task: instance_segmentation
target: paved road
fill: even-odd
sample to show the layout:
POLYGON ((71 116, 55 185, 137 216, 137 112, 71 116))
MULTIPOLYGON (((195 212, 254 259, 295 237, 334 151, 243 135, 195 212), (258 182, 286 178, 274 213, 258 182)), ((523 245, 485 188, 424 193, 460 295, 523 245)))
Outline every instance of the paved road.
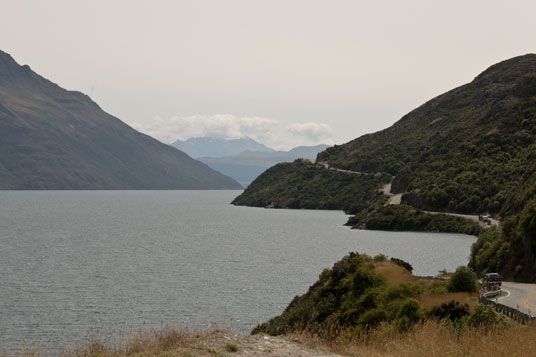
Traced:
POLYGON ((340 172, 357 175, 375 175, 377 174, 370 173, 353 171, 349 170, 339 169, 334 167, 330 167, 329 164, 328 164, 324 162, 317 162, 317 164, 321 165, 327 169, 330 170, 340 172))
MULTIPOLYGON (((447 215, 460 217, 472 220, 478 222, 481 226, 485 228, 489 228, 490 226, 488 225, 484 222, 480 220, 478 215, 471 215, 452 213, 442 212, 422 211, 424 212, 432 214, 445 214, 447 215)), ((500 227, 499 226, 500 221, 492 218, 490 218, 491 223, 491 227, 500 227)))
POLYGON ((536 284, 532 284, 508 282, 502 282, 502 290, 506 292, 507 296, 502 297, 498 298, 498 302, 511 307, 519 310, 519 311, 531 314, 532 316, 536 316, 536 284))
MULTIPOLYGON (((379 191, 390 197, 385 205, 393 205, 400 204, 401 200, 402 194, 395 194, 391 193, 391 184, 385 184, 379 191)), ((431 214, 443 214, 460 217, 476 221, 483 227, 488 228, 486 227, 490 227, 485 223, 480 220, 478 215, 469 215, 453 213, 444 212, 422 211, 431 214)), ((500 221, 492 218, 490 218, 492 228, 493 227, 499 227, 500 221)))
POLYGON ((401 203, 401 200, 402 194, 395 194, 391 193, 391 184, 385 184, 379 191, 388 196, 389 196, 387 203, 384 205, 396 205, 401 203))
MULTIPOLYGON (((385 205, 394 205, 401 204, 402 193, 396 194, 391 193, 391 184, 385 184, 379 191, 388 196, 389 196, 388 200, 385 205)), ((486 228, 489 227, 486 223, 481 221, 478 215, 468 215, 453 213, 441 212, 423 211, 431 214, 443 214, 465 218, 473 220, 479 223, 481 226, 486 228)), ((351 174, 362 175, 373 175, 375 174, 354 171, 339 169, 330 166, 325 162, 318 162, 316 163, 323 166, 327 169, 351 174)), ((490 218, 492 228, 493 227, 499 227, 500 221, 492 218, 490 218)))

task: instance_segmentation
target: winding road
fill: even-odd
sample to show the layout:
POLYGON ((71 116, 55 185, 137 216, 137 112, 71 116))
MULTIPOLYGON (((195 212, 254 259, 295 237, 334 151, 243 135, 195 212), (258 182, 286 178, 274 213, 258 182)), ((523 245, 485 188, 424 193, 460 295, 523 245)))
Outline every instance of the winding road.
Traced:
MULTIPOLYGON (((385 205, 396 205, 401 203, 402 193, 396 194, 391 193, 391 184, 385 184, 379 191, 386 195, 390 197, 385 205)), ((430 214, 443 214, 460 217, 476 221, 483 227, 489 227, 485 222, 481 221, 479 215, 471 215, 452 213, 444 212, 422 211, 430 214)), ((491 222, 491 227, 499 227, 500 221, 492 218, 489 218, 491 222)))
MULTIPOLYGON (((503 304, 516 309, 522 312, 527 313, 532 316, 536 316, 536 284, 506 282, 502 282, 502 289, 506 294, 506 295, 497 299, 499 303, 503 304)), ((491 300, 495 300, 492 297, 491 300)))
MULTIPOLYGON (((443 214, 460 217, 476 221, 483 227, 488 228, 489 226, 494 227, 499 227, 500 221, 493 218, 489 218, 491 224, 487 225, 485 222, 481 221, 479 215, 471 215, 452 213, 444 212, 422 211, 430 214, 443 214)), ((384 185, 379 191, 388 196, 388 200, 385 205, 396 205, 401 204, 402 193, 395 194, 391 193, 391 183, 384 185)), ((329 170, 345 173, 357 175, 376 175, 376 174, 339 169, 334 167, 329 166, 328 162, 317 162, 317 164, 322 166, 329 170)))

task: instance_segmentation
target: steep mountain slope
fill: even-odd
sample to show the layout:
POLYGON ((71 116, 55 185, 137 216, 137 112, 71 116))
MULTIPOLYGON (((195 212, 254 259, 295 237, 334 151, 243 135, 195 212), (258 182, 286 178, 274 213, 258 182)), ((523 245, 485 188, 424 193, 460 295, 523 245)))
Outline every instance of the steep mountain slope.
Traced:
POLYGON ((291 162, 297 159, 302 158, 314 160, 319 152, 327 148, 327 145, 317 145, 315 146, 302 146, 294 148, 288 151, 274 151, 270 152, 254 151, 246 151, 234 156, 218 157, 200 157, 199 160, 205 163, 214 169, 233 178, 246 187, 257 177, 268 168, 279 163, 286 162, 291 162))
POLYGON ((182 152, 136 131, 118 119, 106 113, 87 96, 79 92, 65 90, 32 71, 29 66, 19 66, 8 53, 0 51, 0 189, 229 189, 240 188, 239 184, 232 179, 212 170, 204 164, 192 159, 182 152))
POLYGON ((318 159, 338 168, 369 172, 386 172, 395 176, 392 189, 395 193, 412 192, 402 198, 405 202, 422 209, 471 213, 487 212, 509 214, 519 210, 510 200, 523 182, 535 171, 536 141, 536 55, 530 54, 511 59, 492 66, 469 83, 437 97, 406 115, 388 129, 361 137, 343 145, 330 148, 319 154, 318 159))
POLYGON ((206 137, 200 137, 196 138, 191 138, 185 141, 177 140, 170 145, 186 153, 194 158, 207 157, 225 157, 239 154, 246 151, 259 152, 273 152, 274 150, 248 137, 244 137, 239 139, 226 139, 206 137))

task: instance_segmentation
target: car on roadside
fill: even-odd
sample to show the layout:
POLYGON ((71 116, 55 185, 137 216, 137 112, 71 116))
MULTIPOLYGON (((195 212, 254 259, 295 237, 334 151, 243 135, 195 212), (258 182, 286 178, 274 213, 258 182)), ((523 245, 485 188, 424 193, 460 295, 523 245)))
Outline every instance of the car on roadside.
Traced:
POLYGON ((483 277, 482 282, 484 287, 489 288, 499 288, 502 284, 502 277, 497 273, 488 273, 483 277))

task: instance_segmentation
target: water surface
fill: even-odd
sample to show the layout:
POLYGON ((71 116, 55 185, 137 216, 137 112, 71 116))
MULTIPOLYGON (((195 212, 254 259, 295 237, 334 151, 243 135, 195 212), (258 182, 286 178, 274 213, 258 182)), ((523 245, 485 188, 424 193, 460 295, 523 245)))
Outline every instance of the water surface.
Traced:
POLYGON ((45 348, 56 351, 59 346, 70 346, 96 330, 100 336, 127 334, 142 328, 170 324, 200 329, 223 327, 247 333, 256 325, 280 313, 295 295, 304 293, 322 271, 351 251, 373 255, 382 253, 409 261, 418 275, 433 275, 443 268, 450 270, 467 263, 470 247, 476 237, 452 234, 404 233, 351 230, 343 225, 347 218, 341 211, 275 210, 231 206, 229 202, 241 191, 52 191, 30 192, 0 191, 0 347, 0 351, 14 351, 33 341, 40 341, 45 348))

